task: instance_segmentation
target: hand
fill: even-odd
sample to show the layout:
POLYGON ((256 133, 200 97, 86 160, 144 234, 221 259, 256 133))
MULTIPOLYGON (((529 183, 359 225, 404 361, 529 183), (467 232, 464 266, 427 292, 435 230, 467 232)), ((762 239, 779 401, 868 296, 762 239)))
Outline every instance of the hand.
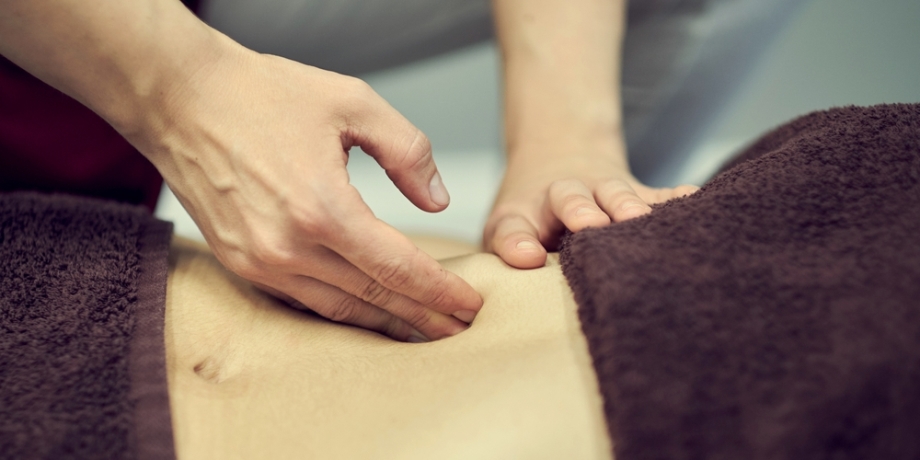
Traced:
MULTIPOLYGON (((486 250, 496 253, 508 264, 517 268, 535 268, 544 266, 548 250, 555 250, 565 229, 577 232, 588 227, 598 227, 638 217, 651 211, 650 205, 692 193, 699 188, 691 185, 658 189, 647 187, 633 177, 627 167, 614 159, 623 158, 623 154, 579 154, 570 156, 537 154, 527 157, 521 155, 513 156, 518 162, 510 161, 500 190, 485 228, 483 242, 486 250)), ((590 148, 565 151, 591 152, 590 148)))
POLYGON ((481 298, 469 285, 413 245, 406 237, 376 218, 350 183, 346 167, 349 149, 357 144, 376 159, 403 194, 421 209, 432 212, 443 210, 450 201, 432 158, 428 139, 362 81, 272 56, 256 54, 223 37, 223 47, 212 62, 204 63, 189 79, 150 108, 147 120, 122 132, 152 160, 201 230, 218 259, 230 270, 296 306, 306 307, 328 318, 380 332, 399 340, 435 340, 462 332, 481 307, 481 298))
POLYGON ((693 192, 695 187, 683 186, 672 189, 652 189, 641 184, 629 173, 622 137, 621 84, 620 77, 622 41, 626 30, 626 1, 571 0, 566 2, 547 0, 494 0, 496 32, 502 55, 504 83, 504 120, 508 159, 507 172, 484 231, 483 243, 486 249, 495 252, 509 265, 520 268, 533 268, 545 265, 546 249, 555 250, 564 228, 575 231, 622 221, 651 212, 649 205, 693 192))

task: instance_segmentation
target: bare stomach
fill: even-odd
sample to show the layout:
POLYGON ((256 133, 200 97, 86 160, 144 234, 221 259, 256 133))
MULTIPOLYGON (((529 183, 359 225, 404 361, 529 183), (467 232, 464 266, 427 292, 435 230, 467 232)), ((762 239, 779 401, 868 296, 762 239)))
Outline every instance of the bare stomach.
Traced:
MULTIPOLYGON (((194 243, 175 240, 171 249, 166 311, 166 347, 171 410, 178 459, 235 458, 408 459, 611 458, 599 391, 572 295, 554 256, 543 269, 523 271, 511 269, 493 255, 477 254, 445 260, 444 266, 467 280, 483 297, 485 305, 469 330, 452 338, 425 344, 398 343, 377 334, 333 323, 282 305, 223 269, 207 249, 194 243)), ((454 250, 449 243, 424 239, 419 246, 434 255, 454 250)))

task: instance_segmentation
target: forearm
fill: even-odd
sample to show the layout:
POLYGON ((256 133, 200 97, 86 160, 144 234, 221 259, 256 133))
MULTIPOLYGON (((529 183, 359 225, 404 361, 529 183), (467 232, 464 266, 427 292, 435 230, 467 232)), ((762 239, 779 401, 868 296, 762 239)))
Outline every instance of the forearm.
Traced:
POLYGON ((525 154, 530 162, 534 155, 560 155, 544 146, 553 145, 559 149, 580 147, 560 145, 563 139, 582 139, 598 145, 598 151, 617 152, 605 154, 624 167, 626 163, 620 131, 621 117, 619 90, 620 47, 624 28, 625 0, 494 0, 496 26, 504 64, 505 129, 509 162, 514 162, 518 155, 525 154), (605 143, 618 145, 599 146, 605 143))
POLYGON ((650 206, 693 191, 685 188, 652 189, 642 184, 630 173, 621 126, 620 75, 621 46, 625 29, 625 0, 493 0, 498 36, 504 63, 506 149, 508 160, 504 179, 484 231, 483 241, 486 249, 495 252, 510 265, 519 268, 536 268, 545 265, 547 250, 555 249, 563 230, 577 232, 590 227, 599 227, 631 219, 652 212, 650 206))
POLYGON ((145 121, 140 118, 152 116, 150 109, 167 104, 167 100, 178 92, 185 80, 213 57, 215 34, 177 0, 110 0, 86 2, 79 0, 0 0, 0 52, 34 75, 91 108, 121 131, 132 130, 145 121))

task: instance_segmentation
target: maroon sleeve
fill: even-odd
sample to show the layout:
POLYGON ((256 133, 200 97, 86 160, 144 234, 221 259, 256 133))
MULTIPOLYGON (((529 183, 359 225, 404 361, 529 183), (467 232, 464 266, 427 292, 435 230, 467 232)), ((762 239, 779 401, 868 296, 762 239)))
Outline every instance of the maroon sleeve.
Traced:
MULTIPOLYGON (((162 179, 155 167, 98 115, 73 99, 32 76, 4 57, 0 55, 0 191, 23 190, 53 191, 107 198, 135 204, 143 204, 152 210, 159 195, 162 179)), ((183 2, 193 11, 198 11, 198 1, 183 2)))

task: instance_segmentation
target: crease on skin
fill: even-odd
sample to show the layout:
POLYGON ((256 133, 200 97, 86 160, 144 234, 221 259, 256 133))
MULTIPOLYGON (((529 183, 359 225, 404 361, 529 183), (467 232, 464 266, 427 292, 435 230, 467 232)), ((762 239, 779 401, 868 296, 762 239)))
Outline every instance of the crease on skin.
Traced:
POLYGON ((234 377, 234 373, 229 371, 222 361, 222 360, 215 356, 207 356, 192 367, 192 372, 206 382, 212 384, 219 384, 227 382, 234 377))

